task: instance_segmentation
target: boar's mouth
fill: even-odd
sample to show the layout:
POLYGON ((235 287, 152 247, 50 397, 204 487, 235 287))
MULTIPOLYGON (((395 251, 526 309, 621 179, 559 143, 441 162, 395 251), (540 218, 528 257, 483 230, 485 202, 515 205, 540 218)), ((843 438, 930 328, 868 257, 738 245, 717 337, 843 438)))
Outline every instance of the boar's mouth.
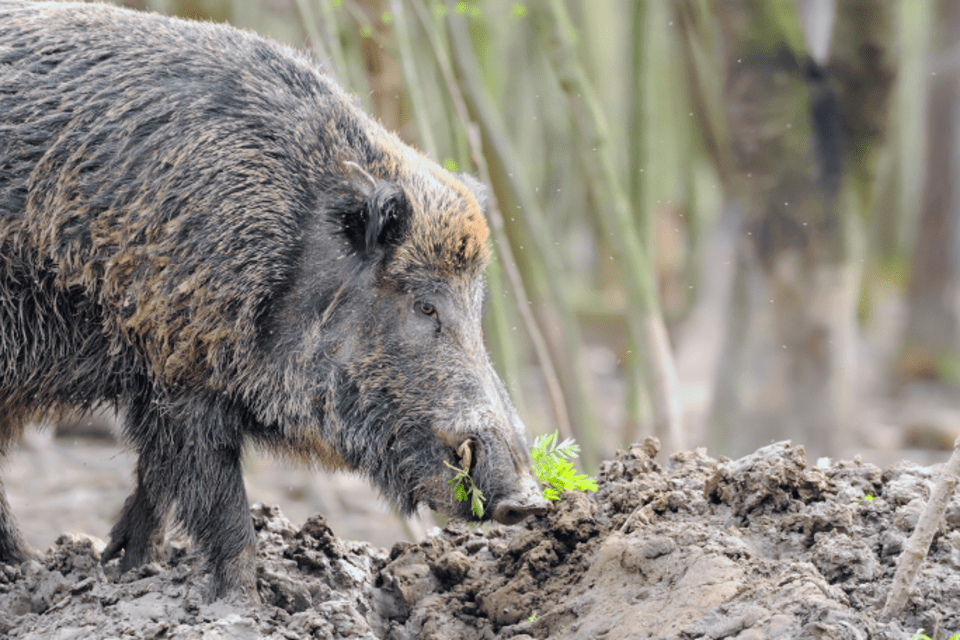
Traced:
MULTIPOLYGON (((516 478, 517 489, 497 500, 488 508, 487 513, 495 522, 506 525, 516 524, 528 517, 541 514, 548 510, 549 504, 541 495, 536 482, 527 473, 516 478)), ((474 438, 467 438, 456 449, 460 468, 473 472, 478 458, 477 451, 479 444, 474 438)), ((512 469, 504 473, 510 473, 515 471, 512 469)))

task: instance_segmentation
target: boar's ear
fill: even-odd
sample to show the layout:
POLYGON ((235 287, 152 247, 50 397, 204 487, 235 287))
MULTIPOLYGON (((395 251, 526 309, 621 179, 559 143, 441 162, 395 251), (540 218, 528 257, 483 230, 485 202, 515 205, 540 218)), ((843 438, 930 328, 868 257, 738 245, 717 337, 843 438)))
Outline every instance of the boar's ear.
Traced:
POLYGON ((401 243, 408 228, 411 211, 409 202, 403 189, 391 182, 377 181, 358 165, 352 162, 344 162, 344 168, 361 195, 363 201, 358 212, 344 221, 344 231, 357 250, 369 254, 379 246, 395 246, 401 243))
POLYGON ((401 243, 408 228, 411 212, 409 202, 404 191, 396 184, 385 182, 379 182, 367 202, 367 210, 365 240, 365 248, 369 252, 377 245, 395 246, 401 243))
POLYGON ((461 173, 456 176, 473 194, 477 200, 482 212, 486 213, 489 197, 489 191, 488 187, 472 175, 464 173, 461 173))

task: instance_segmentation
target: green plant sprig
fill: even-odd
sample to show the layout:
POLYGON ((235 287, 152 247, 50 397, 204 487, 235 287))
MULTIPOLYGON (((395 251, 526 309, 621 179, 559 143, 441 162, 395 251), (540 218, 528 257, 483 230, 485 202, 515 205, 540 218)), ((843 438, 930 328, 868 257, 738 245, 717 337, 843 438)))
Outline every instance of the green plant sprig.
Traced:
POLYGON ((537 437, 531 449, 534 471, 541 483, 548 485, 544 490, 543 497, 550 500, 559 500, 561 493, 572 490, 587 491, 596 491, 599 487, 594 479, 585 474, 579 474, 569 460, 579 456, 580 448, 571 437, 558 443, 558 432, 553 433, 537 437))
MULTIPOLYGON (((919 629, 913 636, 911 636, 909 640, 932 640, 934 639, 925 634, 923 629, 919 629)), ((953 635, 947 640, 960 640, 960 633, 953 635)))
POLYGON ((444 464, 449 468, 455 472, 455 476, 447 483, 454 485, 454 492, 458 502, 470 501, 473 513, 479 518, 483 516, 484 510, 483 503, 485 499, 482 492, 476 485, 469 474, 469 470, 456 467, 444 460, 444 464))
MULTIPOLYGON (((571 437, 558 443, 558 432, 542 436, 538 436, 531 448, 534 472, 540 482, 546 485, 542 494, 545 499, 558 501, 562 492, 577 490, 582 491, 596 491, 599 487, 594 479, 585 474, 579 474, 569 460, 579 456, 580 448, 571 437)), ((444 464, 456 474, 447 483, 453 485, 454 494, 458 502, 470 502, 473 513, 480 519, 483 515, 485 498, 482 492, 476 485, 467 469, 456 467, 444 459, 444 464)))

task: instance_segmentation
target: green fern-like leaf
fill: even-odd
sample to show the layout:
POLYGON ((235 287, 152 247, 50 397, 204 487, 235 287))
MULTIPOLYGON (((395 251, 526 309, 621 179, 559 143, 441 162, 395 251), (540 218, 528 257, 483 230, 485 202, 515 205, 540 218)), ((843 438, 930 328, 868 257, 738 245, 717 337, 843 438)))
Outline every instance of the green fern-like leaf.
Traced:
MULTIPOLYGON (((545 499, 556 501, 560 499, 560 494, 567 491, 596 491, 598 487, 595 481, 586 474, 578 474, 570 460, 579 456, 580 448, 571 437, 558 443, 558 432, 537 437, 531 449, 534 471, 540 482, 546 485, 542 494, 545 499)), ((455 473, 454 477, 447 482, 452 485, 457 502, 470 502, 473 513, 479 518, 483 516, 485 498, 481 490, 476 486, 467 470, 456 467, 444 460, 445 465, 455 473)))
POLYGON ((484 510, 483 503, 485 499, 482 493, 476 485, 472 485, 471 496, 471 506, 472 510, 477 517, 482 517, 484 510))
POLYGON ((596 491, 598 487, 595 481, 585 474, 579 474, 568 460, 579 457, 580 447, 570 438, 558 443, 558 432, 537 437, 531 450, 535 473, 541 482, 549 486, 544 489, 543 497, 550 500, 559 500, 559 494, 565 491, 575 490, 586 491, 596 491))

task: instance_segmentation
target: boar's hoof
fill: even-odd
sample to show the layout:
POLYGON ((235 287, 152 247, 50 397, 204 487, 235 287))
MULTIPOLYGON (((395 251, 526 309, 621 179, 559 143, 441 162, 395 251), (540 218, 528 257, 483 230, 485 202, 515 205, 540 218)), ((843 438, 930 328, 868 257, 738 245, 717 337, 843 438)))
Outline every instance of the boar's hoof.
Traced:
POLYGON ((548 504, 546 500, 539 496, 535 496, 524 499, 513 499, 509 498, 498 503, 495 508, 492 515, 493 520, 504 525, 513 525, 532 515, 537 515, 545 512, 548 508, 548 504))

